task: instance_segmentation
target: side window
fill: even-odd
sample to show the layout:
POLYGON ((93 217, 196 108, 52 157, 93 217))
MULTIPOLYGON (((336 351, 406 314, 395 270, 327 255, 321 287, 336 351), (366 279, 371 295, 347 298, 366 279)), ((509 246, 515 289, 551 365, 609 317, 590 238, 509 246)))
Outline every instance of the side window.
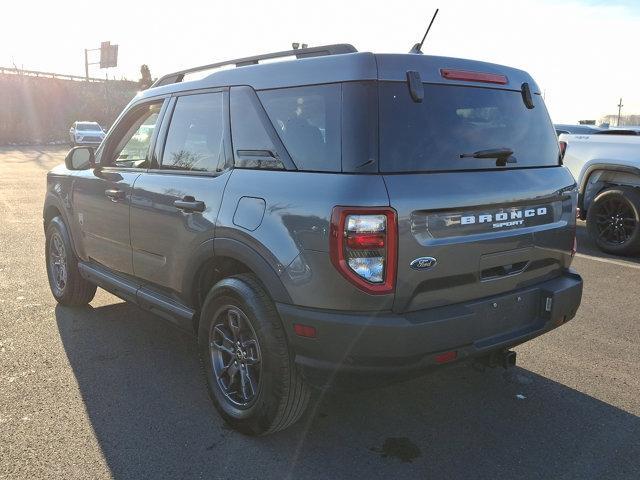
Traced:
POLYGON ((182 96, 178 98, 172 115, 160 164, 161 169, 183 170, 201 172, 217 172, 225 162, 225 119, 224 92, 217 92, 182 96))
POLYGON ((230 99, 231 124, 235 166, 241 168, 284 169, 284 165, 278 154, 278 147, 268 132, 268 128, 272 128, 262 108, 253 90, 249 87, 232 87, 230 99))
POLYGON ((149 163, 149 148, 157 123, 162 102, 160 102, 142 107, 134 111, 132 115, 129 119, 125 119, 124 127, 126 131, 116 146, 111 164, 118 167, 141 168, 146 168, 149 163))
POLYGON ((328 84, 322 85, 277 89, 257 92, 272 123, 297 167, 302 170, 340 172, 341 168, 341 84, 328 84))

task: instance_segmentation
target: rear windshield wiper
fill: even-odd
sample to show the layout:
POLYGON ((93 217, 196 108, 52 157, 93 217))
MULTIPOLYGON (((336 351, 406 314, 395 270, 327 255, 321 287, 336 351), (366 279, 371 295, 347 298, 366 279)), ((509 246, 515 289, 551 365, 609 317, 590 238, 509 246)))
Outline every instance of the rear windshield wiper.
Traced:
POLYGON ((480 150, 472 153, 466 153, 460 154, 460 158, 472 158, 485 159, 496 158, 496 166, 504 166, 508 163, 516 163, 517 161, 515 157, 513 157, 513 150, 506 148, 499 148, 495 149, 480 150))

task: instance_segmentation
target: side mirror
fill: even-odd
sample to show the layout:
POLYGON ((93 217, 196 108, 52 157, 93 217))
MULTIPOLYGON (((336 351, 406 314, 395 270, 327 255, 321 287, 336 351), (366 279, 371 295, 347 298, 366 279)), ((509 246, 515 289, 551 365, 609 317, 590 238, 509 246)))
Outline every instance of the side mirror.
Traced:
POLYGON ((93 147, 79 146, 71 149, 65 158, 65 164, 68 170, 84 170, 95 166, 94 159, 95 159, 93 147))

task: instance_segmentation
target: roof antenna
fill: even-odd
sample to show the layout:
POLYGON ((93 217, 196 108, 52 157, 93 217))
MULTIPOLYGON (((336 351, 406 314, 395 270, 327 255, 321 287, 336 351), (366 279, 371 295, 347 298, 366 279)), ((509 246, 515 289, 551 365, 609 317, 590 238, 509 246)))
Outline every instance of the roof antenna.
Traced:
POLYGON ((437 15, 439 10, 440 9, 436 9, 434 14, 424 35, 421 42, 415 44, 411 49, 409 53, 412 54, 424 54, 421 50, 423 44, 437 15))

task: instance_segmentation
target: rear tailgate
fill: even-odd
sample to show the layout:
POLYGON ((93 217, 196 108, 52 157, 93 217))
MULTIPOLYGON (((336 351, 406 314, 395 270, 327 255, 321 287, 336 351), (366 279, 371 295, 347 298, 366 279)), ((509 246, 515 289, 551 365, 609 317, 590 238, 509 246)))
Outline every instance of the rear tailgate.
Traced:
MULTIPOLYGON (((537 85, 526 72, 486 63, 415 55, 378 55, 379 144, 380 170, 384 177, 391 205, 398 213, 399 231, 397 281, 394 311, 403 312, 452 304, 503 294, 559 275, 570 263, 574 238, 576 197, 575 182, 569 171, 559 164, 558 141, 537 85)), ((532 299, 523 300, 526 308, 534 308, 532 299)))
POLYGON ((391 203, 398 213, 399 233, 397 281, 394 311, 411 311, 461 302, 499 294, 526 286, 558 275, 570 264, 575 230, 575 211, 576 195, 573 178, 565 168, 557 167, 519 170, 384 175, 391 203), (436 260, 418 265, 414 260, 429 256, 436 260))

